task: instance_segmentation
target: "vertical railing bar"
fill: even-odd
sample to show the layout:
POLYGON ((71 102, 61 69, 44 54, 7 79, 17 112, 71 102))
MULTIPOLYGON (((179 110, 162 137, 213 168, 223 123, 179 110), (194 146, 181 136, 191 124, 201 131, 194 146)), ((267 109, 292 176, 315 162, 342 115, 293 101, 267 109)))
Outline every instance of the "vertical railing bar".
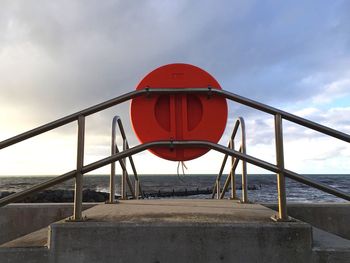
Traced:
POLYGON ((119 116, 118 115, 117 120, 120 132, 122 136, 123 140, 126 140, 126 135, 123 127, 122 122, 119 116))
POLYGON ((274 118, 275 120, 275 133, 276 155, 276 159, 277 165, 281 172, 280 171, 277 175, 278 197, 278 215, 277 220, 280 221, 286 221, 288 220, 286 200, 286 188, 285 184, 284 165, 283 139, 283 135, 282 118, 281 114, 276 114, 274 118))
POLYGON ((78 117, 78 131, 77 152, 77 170, 75 183, 74 202, 74 212, 73 219, 74 221, 78 221, 82 220, 82 213, 83 181, 83 177, 82 170, 84 163, 84 148, 85 126, 85 117, 82 115, 78 117))
POLYGON ((213 188, 212 194, 212 198, 214 198, 216 193, 217 193, 217 182, 220 181, 222 175, 228 158, 228 156, 229 155, 225 154, 220 170, 218 175, 215 181, 213 188))
MULTIPOLYGON (((126 181, 128 185, 130 192, 133 198, 136 198, 134 189, 133 188, 132 182, 131 181, 129 177, 129 175, 126 169, 125 168, 125 173, 126 181)), ((125 165, 126 167, 126 164, 125 165)))
POLYGON ((135 182, 135 199, 139 199, 140 191, 140 184, 138 179, 136 179, 135 182))
POLYGON ((218 200, 220 197, 220 190, 221 192, 220 186, 220 182, 218 179, 216 182, 216 196, 218 200))
MULTIPOLYGON (((122 176, 123 178, 123 173, 125 173, 125 179, 126 179, 124 183, 127 183, 131 193, 134 198, 135 196, 135 194, 133 189, 132 184, 129 177, 126 166, 126 163, 123 162, 127 160, 125 159, 121 159, 123 160, 119 160, 119 163, 121 167, 122 171, 122 176)), ((117 145, 116 144, 115 149, 116 153, 119 153, 119 150, 117 145)))
MULTIPOLYGON (((247 203, 248 201, 248 193, 247 172, 247 165, 246 161, 242 160, 242 203, 247 203)), ((238 117, 239 120, 241 128, 241 152, 244 154, 246 154, 246 136, 245 123, 243 118, 242 117, 238 117)))
MULTIPOLYGON (((231 192, 231 198, 232 200, 236 199, 236 186, 235 175, 235 171, 234 169, 230 169, 230 174, 231 192)), ((229 146, 230 149, 234 150, 234 140, 235 139, 231 138, 229 146)), ((231 156, 231 168, 232 168, 235 162, 235 157, 231 156)))
POLYGON ((232 179, 231 173, 229 173, 225 181, 221 192, 220 195, 219 199, 223 199, 227 191, 228 187, 231 182, 231 177, 232 179))
POLYGON ((232 171, 230 174, 230 179, 231 189, 230 198, 231 200, 235 200, 236 198, 236 190, 235 175, 235 171, 232 171))
MULTIPOLYGON (((127 183, 131 194, 133 198, 136 198, 134 190, 127 171, 127 162, 126 164, 127 158, 123 158, 120 163, 122 168, 122 172, 123 182, 124 186, 125 198, 122 199, 126 199, 127 195, 127 191, 125 183, 127 183)), ((124 152, 127 148, 127 142, 126 137, 124 140, 123 138, 123 150, 124 152)), ((124 138, 124 136, 122 137, 124 138)))
MULTIPOLYGON (((124 168, 122 170, 121 187, 121 198, 125 200, 126 198, 127 200, 126 183, 126 169, 125 164, 126 164, 125 162, 126 158, 124 158, 120 161, 122 161, 124 165, 124 168)), ((123 151, 127 150, 126 149, 126 146, 125 139, 123 139, 123 151)))
MULTIPOLYGON (((118 123, 119 128, 123 141, 123 150, 125 150, 129 149, 128 141, 127 140, 125 131, 120 117, 119 116, 115 116, 116 120, 118 123)), ((126 168, 126 158, 125 158, 120 162, 124 164, 123 166, 122 164, 123 174, 123 179, 125 176, 126 182, 127 182, 132 195, 133 195, 134 198, 136 198, 136 188, 135 191, 134 191, 129 177, 126 168)), ((130 164, 134 174, 135 181, 139 181, 138 175, 136 169, 132 156, 129 156, 128 158, 130 162, 130 164)), ((142 193, 142 190, 140 185, 138 182, 138 191, 142 193)), ((125 182, 124 183, 125 192, 126 194, 126 189, 125 182)))
MULTIPOLYGON (((230 172, 226 179, 224 183, 223 189, 220 195, 220 199, 222 199, 225 195, 226 191, 227 193, 228 187, 232 182, 231 180, 232 178, 231 174, 230 172)), ((233 172, 235 172, 235 168, 236 169, 239 162, 239 159, 235 158, 234 163, 231 169, 232 169, 233 172)))
MULTIPOLYGON (((136 178, 138 175, 138 174, 136 170, 136 169, 132 156, 127 157, 129 158, 129 161, 132 168, 133 172, 136 178)), ((126 145, 127 149, 129 149, 129 145, 127 139, 126 141, 126 145)))
MULTIPOLYGON (((137 190, 140 195, 141 192, 141 196, 143 199, 143 193, 141 187, 141 185, 139 181, 139 177, 137 172, 136 169, 132 156, 129 156, 129 161, 134 174, 135 181, 138 181, 138 190, 137 190)), ((127 139, 126 140, 126 149, 129 149, 129 145, 127 139)), ((136 188, 135 190, 135 197, 136 195, 136 188)))
POLYGON ((218 178, 220 179, 223 173, 227 160, 228 159, 228 155, 226 154, 225 153, 224 157, 219 173, 220 177, 218 178))
MULTIPOLYGON (((224 169, 225 168, 228 157, 228 154, 225 154, 222 163, 219 173, 216 178, 213 188, 212 193, 212 198, 214 198, 217 193, 217 182, 220 182, 224 169)), ((233 131, 230 138, 231 138, 230 140, 235 138, 233 137, 235 137, 238 130, 240 124, 239 120, 236 120, 235 125, 233 129, 233 131)), ((217 194, 220 195, 220 193, 217 194)), ((229 148, 229 143, 228 146, 229 148)))
MULTIPOLYGON (((231 171, 235 172, 237 167, 240 160, 241 159, 235 158, 234 161, 233 165, 231 166, 230 171, 224 183, 223 190, 222 190, 220 195, 220 199, 222 199, 227 191, 227 189, 229 185, 231 182, 231 171)), ((241 150, 240 148, 239 151, 241 150)))
MULTIPOLYGON (((115 203, 115 162, 112 162, 111 165, 110 184, 110 188, 109 203, 115 203)), ((116 141, 116 123, 117 119, 118 118, 114 117, 112 123, 112 130, 111 149, 111 155, 112 155, 116 154, 117 150, 116 141)))

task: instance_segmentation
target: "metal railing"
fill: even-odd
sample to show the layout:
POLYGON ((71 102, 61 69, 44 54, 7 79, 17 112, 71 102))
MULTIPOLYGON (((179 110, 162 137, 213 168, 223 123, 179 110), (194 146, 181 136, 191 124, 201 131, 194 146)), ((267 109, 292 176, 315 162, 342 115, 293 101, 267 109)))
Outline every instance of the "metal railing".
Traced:
MULTIPOLYGON (((237 199, 236 193, 235 172, 238 165, 239 159, 235 158, 236 157, 231 157, 231 162, 230 171, 224 183, 223 188, 221 192, 221 183, 220 183, 224 169, 226 165, 228 157, 228 154, 225 154, 219 173, 216 178, 213 188, 212 194, 212 198, 214 198, 216 193, 217 199, 222 199, 227 191, 229 185, 231 185, 231 199, 237 199)), ((236 121, 228 144, 228 148, 233 149, 235 145, 234 140, 238 130, 240 126, 241 130, 241 142, 238 151, 246 155, 246 140, 245 123, 243 118, 239 117, 236 121)), ((241 203, 248 203, 247 188, 247 170, 246 161, 242 161, 242 194, 241 203)))
MULTIPOLYGON (((143 197, 143 191, 142 193, 140 182, 132 156, 129 156, 129 160, 133 173, 135 181, 135 185, 133 190, 132 184, 130 180, 129 175, 127 171, 126 158, 118 161, 122 169, 121 188, 121 199, 127 199, 126 183, 127 183, 132 196, 134 199, 138 199, 141 192, 141 197, 143 197)), ((130 148, 129 146, 125 132, 120 116, 115 116, 112 121, 112 128, 111 151, 111 156, 119 152, 116 140, 116 129, 118 123, 119 130, 121 134, 123 142, 123 151, 130 148)), ((111 163, 110 184, 110 190, 109 203, 116 203, 115 196, 115 162, 111 163)))
POLYGON ((78 126, 77 163, 76 170, 74 170, 25 190, 0 199, 0 207, 13 202, 19 201, 28 195, 61 183, 75 177, 74 213, 73 219, 78 221, 82 219, 82 186, 83 174, 94 170, 150 148, 159 147, 203 147, 212 149, 276 173, 278 181, 278 199, 279 207, 277 219, 283 221, 288 220, 286 205, 285 182, 285 176, 302 183, 344 199, 350 201, 350 196, 349 194, 329 186, 313 181, 289 170, 285 169, 284 164, 282 119, 284 119, 314 130, 346 142, 350 142, 350 136, 344 133, 305 119, 258 102, 248 99, 227 91, 209 88, 161 88, 146 88, 142 90, 136 90, 86 109, 49 123, 16 136, 0 142, 0 149, 7 147, 77 120, 78 126), (219 96, 273 115, 275 120, 276 160, 277 165, 272 164, 224 146, 209 142, 203 141, 171 141, 151 142, 139 145, 115 154, 111 156, 84 166, 84 149, 85 117, 134 98, 144 95, 148 96, 153 95, 169 94, 203 94, 207 95, 208 99, 212 96, 219 96))
MULTIPOLYGON (((277 173, 281 172, 280 168, 276 165, 270 163, 254 157, 226 147, 221 145, 206 141, 156 141, 142 144, 136 146, 102 159, 89 164, 82 167, 81 172, 84 174, 118 161, 129 156, 137 154, 146 150, 158 147, 167 147, 170 149, 174 149, 174 147, 199 147, 211 149, 234 157, 272 172, 277 173)), ((77 171, 73 170, 53 179, 35 186, 21 192, 0 199, 0 207, 13 202, 20 200, 30 194, 68 180, 74 177, 77 171)), ((312 180, 289 170, 285 169, 284 174, 288 177, 294 180, 315 188, 343 199, 350 201, 350 194, 344 192, 340 190, 312 180)))

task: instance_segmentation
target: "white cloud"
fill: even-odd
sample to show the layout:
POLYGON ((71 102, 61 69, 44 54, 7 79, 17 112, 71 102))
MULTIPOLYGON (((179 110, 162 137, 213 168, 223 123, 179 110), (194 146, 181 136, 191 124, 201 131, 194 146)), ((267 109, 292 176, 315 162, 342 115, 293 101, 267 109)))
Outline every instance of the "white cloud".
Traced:
POLYGON ((334 81, 326 85, 323 89, 322 93, 319 94, 315 96, 314 95, 313 102, 317 104, 328 103, 329 103, 333 101, 338 98, 350 95, 350 77, 343 79, 334 81))

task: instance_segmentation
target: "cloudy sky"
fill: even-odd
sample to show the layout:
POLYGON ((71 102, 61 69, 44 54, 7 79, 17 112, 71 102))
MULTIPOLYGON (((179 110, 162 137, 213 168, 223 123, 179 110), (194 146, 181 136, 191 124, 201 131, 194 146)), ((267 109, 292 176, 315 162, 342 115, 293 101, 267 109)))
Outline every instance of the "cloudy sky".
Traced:
MULTIPOLYGON (((151 70, 165 64, 181 62, 197 65, 211 73, 219 82, 224 89, 296 114, 350 134, 350 1, 160 1, 30 1, 2 0, 0 11, 0 141, 66 115, 133 90, 139 81, 151 70)), ((75 168, 76 124, 72 124, 0 151, 0 175, 33 174, 59 174, 75 168)), ((350 173, 350 148, 348 144, 319 134, 284 121, 286 167, 300 173, 350 173)), ((271 162, 275 161, 272 117, 230 102, 230 114, 227 129, 221 141, 226 144, 234 119, 239 116, 245 117, 247 128, 247 150, 249 154, 271 162)), ((115 114, 122 116, 132 145, 138 143, 130 127, 128 103, 87 118, 86 153, 85 164, 109 155, 111 120, 115 114)), ((161 160, 146 152, 135 157, 140 173, 176 173, 177 163, 161 160)), ((189 173, 214 173, 219 171, 221 155, 212 152, 187 164, 189 173)), ((249 172, 262 172, 249 165, 249 172)), ((107 168, 97 172, 104 173, 109 172, 107 168)))

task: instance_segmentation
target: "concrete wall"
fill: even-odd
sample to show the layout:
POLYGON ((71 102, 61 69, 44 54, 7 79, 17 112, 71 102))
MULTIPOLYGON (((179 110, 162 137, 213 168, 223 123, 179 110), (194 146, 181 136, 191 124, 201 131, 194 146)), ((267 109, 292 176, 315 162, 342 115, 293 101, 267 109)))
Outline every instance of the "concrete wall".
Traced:
MULTIPOLYGON (((34 204, 28 203, 21 203, 17 204, 11 204, 4 207, 0 208, 0 245, 14 239, 42 228, 52 223, 67 217, 71 216, 73 212, 73 208, 72 204, 53 203, 47 204, 38 203, 34 204)), ((85 209, 93 206, 96 204, 84 204, 85 209)))
POLYGON ((312 239, 309 225, 302 223, 287 223, 283 224, 269 223, 235 223, 231 224, 199 223, 160 223, 140 224, 126 223, 84 222, 79 224, 73 223, 56 223, 51 225, 50 248, 50 262, 61 263, 71 262, 82 263, 102 262, 107 263, 144 262, 154 263, 203 262, 243 262, 290 263, 294 262, 307 263, 311 262, 311 247, 312 239))
MULTIPOLYGON (((293 204, 288 204, 288 214, 295 218, 303 221, 309 223, 314 226, 324 230, 335 234, 345 238, 350 239, 350 226, 349 222, 350 218, 350 203, 323 203, 319 204, 301 203, 297 203, 293 204)), ((277 210, 277 204, 262 204, 272 209, 277 210)))

